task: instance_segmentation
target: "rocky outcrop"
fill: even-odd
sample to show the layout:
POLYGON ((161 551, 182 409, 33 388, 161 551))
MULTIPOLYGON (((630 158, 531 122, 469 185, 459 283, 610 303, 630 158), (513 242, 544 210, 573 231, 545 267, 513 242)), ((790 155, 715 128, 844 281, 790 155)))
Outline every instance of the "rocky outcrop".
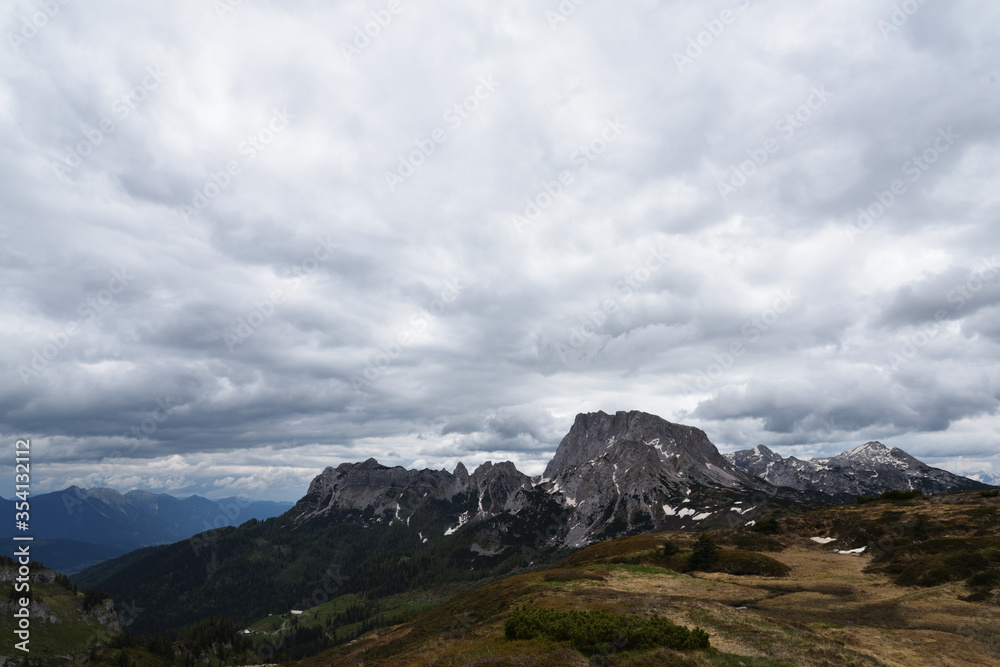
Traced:
POLYGON ((306 494, 294 507, 292 513, 297 521, 323 516, 334 511, 356 511, 375 519, 407 520, 423 507, 433 502, 442 502, 453 506, 455 518, 464 513, 483 516, 520 509, 525 501, 516 492, 532 488, 531 479, 517 470, 512 462, 503 462, 495 465, 491 462, 484 463, 470 475, 464 465, 459 463, 454 473, 441 470, 408 470, 400 466, 390 467, 379 464, 374 458, 360 463, 345 463, 335 468, 329 467, 313 480, 306 494))
POLYGON ((107 599, 93 607, 86 613, 93 617, 99 623, 113 632, 117 632, 121 630, 120 624, 113 600, 107 599))
MULTIPOLYGON (((77 626, 81 623, 91 624, 95 621, 112 631, 118 632, 120 628, 114 603, 109 597, 86 610, 83 606, 83 596, 57 583, 56 574, 53 570, 32 564, 28 577, 31 587, 32 598, 28 608, 32 623, 77 626)), ((13 599, 0 601, 0 616, 12 616, 20 607, 18 594, 12 591, 13 599)), ((17 566, 0 567, 0 582, 16 582, 21 575, 17 566)))

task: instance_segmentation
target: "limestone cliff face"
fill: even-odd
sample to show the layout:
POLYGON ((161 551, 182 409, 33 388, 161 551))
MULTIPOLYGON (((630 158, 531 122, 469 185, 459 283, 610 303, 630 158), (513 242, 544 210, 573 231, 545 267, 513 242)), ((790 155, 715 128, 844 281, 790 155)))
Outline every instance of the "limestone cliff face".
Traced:
MULTIPOLYGON (((543 478, 554 480, 577 474, 588 468, 602 468, 609 454, 628 469, 638 469, 640 461, 651 464, 657 473, 680 485, 691 483, 715 485, 727 488, 761 490, 767 486, 735 467, 723 457, 701 429, 673 423, 651 414, 634 411, 611 415, 601 412, 578 415, 569 433, 565 436, 545 471, 543 478)), ((600 473, 606 477, 611 474, 605 470, 600 473)))
POLYGON ((345 463, 335 468, 329 467, 313 480, 306 494, 293 509, 293 514, 300 520, 323 515, 336 510, 354 510, 376 518, 389 516, 391 520, 406 520, 423 506, 436 501, 450 505, 460 513, 471 512, 480 516, 518 510, 522 502, 517 491, 531 488, 531 479, 518 471, 512 462, 498 463, 486 462, 470 474, 460 462, 453 474, 443 470, 408 470, 400 466, 388 467, 380 464, 373 458, 360 463, 345 463))
POLYGON ((651 414, 633 411, 611 415, 601 412, 579 415, 545 470, 542 485, 573 510, 564 540, 567 545, 575 546, 624 534, 660 529, 692 527, 703 521, 717 522, 728 518, 734 521, 753 506, 749 500, 756 494, 778 493, 771 485, 738 469, 722 456, 703 431, 694 427, 673 423, 651 414))

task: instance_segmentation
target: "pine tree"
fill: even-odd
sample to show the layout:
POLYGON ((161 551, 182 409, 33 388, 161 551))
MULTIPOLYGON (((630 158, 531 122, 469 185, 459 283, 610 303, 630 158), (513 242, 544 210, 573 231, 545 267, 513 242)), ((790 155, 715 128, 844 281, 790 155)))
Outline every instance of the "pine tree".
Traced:
POLYGON ((703 533, 696 541, 694 548, 688 563, 692 570, 706 570, 718 561, 719 557, 719 547, 708 534, 703 533))

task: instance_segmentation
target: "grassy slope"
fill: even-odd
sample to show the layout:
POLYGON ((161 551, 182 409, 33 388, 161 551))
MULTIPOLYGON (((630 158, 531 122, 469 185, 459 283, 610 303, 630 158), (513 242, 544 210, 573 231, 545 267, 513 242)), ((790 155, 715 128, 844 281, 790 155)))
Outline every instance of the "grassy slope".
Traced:
MULTIPOLYGON (((268 641, 273 645, 280 645, 282 635, 289 633, 293 627, 315 627, 326 628, 327 621, 348 608, 351 604, 364 603, 364 598, 356 594, 346 594, 304 611, 302 615, 296 617, 288 613, 269 616, 250 623, 247 627, 253 634, 254 646, 268 641)), ((448 598, 445 594, 422 591, 413 591, 379 599, 380 611, 387 623, 399 623, 409 620, 419 613, 437 606, 448 598)), ((349 636, 357 632, 361 626, 361 622, 339 626, 336 630, 340 636, 349 636)))
MULTIPOLYGON (((94 616, 83 613, 82 608, 83 593, 75 593, 55 583, 40 583, 32 582, 31 587, 35 600, 40 603, 61 622, 55 623, 46 621, 36 617, 31 618, 30 657, 34 660, 39 660, 41 664, 65 664, 59 656, 72 656, 87 652, 86 647, 93 641, 105 641, 114 634, 98 623, 94 616)), ((0 618, 0 656, 24 658, 23 652, 15 649, 14 644, 20 640, 13 633, 17 620, 6 614, 0 618)), ((12 582, 0 582, 0 599, 8 600, 14 585, 12 582)))
POLYGON ((700 626, 710 632, 713 649, 693 652, 653 651, 639 654, 606 656, 603 665, 742 665, 747 666, 818 665, 897 666, 1000 665, 1000 611, 994 587, 983 602, 962 600, 977 590, 958 578, 934 586, 902 586, 894 583, 902 569, 919 565, 921 558, 950 559, 937 551, 943 542, 958 553, 967 551, 970 543, 988 557, 1000 543, 999 500, 966 492, 910 501, 844 507, 783 519, 781 535, 764 537, 751 533, 715 533, 720 543, 737 542, 741 548, 781 549, 767 554, 791 568, 785 577, 736 576, 723 573, 678 573, 656 565, 655 547, 668 536, 683 547, 691 542, 691 533, 644 535, 597 544, 573 555, 551 570, 519 575, 460 595, 406 623, 376 631, 355 642, 302 661, 304 665, 428 666, 433 665, 586 665, 590 662, 565 645, 542 640, 506 641, 502 627, 510 608, 523 603, 558 609, 602 609, 646 615, 657 612, 680 624, 700 626), (927 534, 912 536, 917 516, 925 516, 927 534), (834 550, 868 546, 866 555, 837 554, 834 550), (837 541, 824 546, 808 539, 814 536, 836 536, 837 541))

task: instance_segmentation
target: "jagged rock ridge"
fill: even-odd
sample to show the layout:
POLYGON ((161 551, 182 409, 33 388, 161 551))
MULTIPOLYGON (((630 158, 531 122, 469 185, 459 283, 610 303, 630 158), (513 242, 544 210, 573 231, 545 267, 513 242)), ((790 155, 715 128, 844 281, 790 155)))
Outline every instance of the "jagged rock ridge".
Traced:
POLYGON ((453 473, 442 470, 409 470, 400 466, 388 467, 380 464, 373 458, 357 464, 344 463, 336 468, 329 467, 313 480, 306 494, 294 507, 297 521, 324 515, 333 510, 353 510, 378 518, 391 514, 393 520, 407 520, 422 506, 434 501, 445 501, 464 511, 487 515, 507 511, 516 512, 523 506, 524 498, 516 492, 533 488, 531 478, 519 472, 512 462, 482 464, 470 475, 460 462, 453 473))
POLYGON ((763 446, 723 456, 702 430, 638 411, 609 413, 579 414, 540 478, 531 478, 518 471, 512 462, 485 463, 470 474, 461 462, 452 473, 442 470, 411 470, 381 465, 375 459, 326 468, 291 512, 296 522, 347 516, 361 521, 402 522, 419 530, 422 541, 450 536, 467 525, 478 532, 472 549, 492 552, 505 546, 504 532, 512 526, 503 517, 522 519, 521 528, 545 533, 545 548, 578 546, 627 534, 712 525, 743 525, 752 522, 765 503, 773 500, 827 502, 878 493, 884 490, 917 488, 929 492, 985 487, 979 483, 927 466, 899 449, 890 450, 879 443, 868 443, 832 458, 807 461, 782 457, 763 446))
POLYGON ((986 488, 985 484, 927 465, 898 448, 890 449, 878 441, 872 441, 833 457, 802 460, 792 456, 784 458, 763 445, 726 454, 726 458, 737 467, 775 485, 816 492, 839 498, 878 494, 891 490, 913 489, 929 493, 986 488))
MULTIPOLYGON (((461 463, 454 472, 386 467, 373 460, 327 468, 312 483, 308 492, 292 511, 298 522, 334 514, 355 513, 361 520, 417 522, 422 531, 426 526, 428 538, 451 534, 463 525, 502 515, 542 517, 548 546, 576 546, 625 534, 658 529, 695 527, 703 522, 747 523, 766 496, 805 500, 809 495, 789 489, 780 489, 733 466, 698 428, 675 424, 654 415, 635 411, 611 415, 601 412, 579 415, 541 477, 533 479, 519 472, 511 462, 483 464, 470 475, 461 463)), ((502 543, 502 536, 493 535, 490 543, 502 543)))

